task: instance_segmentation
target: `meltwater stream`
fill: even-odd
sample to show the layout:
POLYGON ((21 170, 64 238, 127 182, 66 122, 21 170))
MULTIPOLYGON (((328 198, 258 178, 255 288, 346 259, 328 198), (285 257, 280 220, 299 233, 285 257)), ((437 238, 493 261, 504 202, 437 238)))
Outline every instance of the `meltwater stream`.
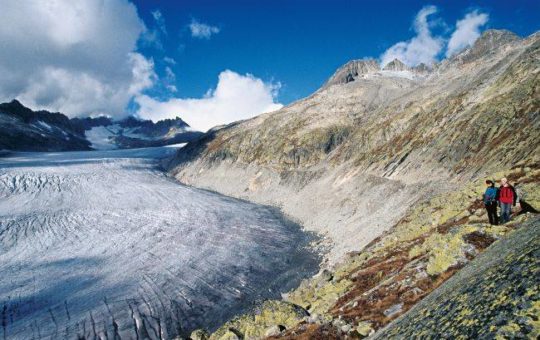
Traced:
POLYGON ((311 238, 272 209, 178 184, 159 169, 159 159, 176 152, 175 148, 150 148, 133 150, 53 153, 17 153, 0 159, 0 306, 2 325, 0 339, 59 339, 66 338, 137 339, 170 339, 200 327, 213 328, 262 299, 279 297, 280 292, 298 284, 300 279, 316 272, 319 258, 306 247, 311 238))

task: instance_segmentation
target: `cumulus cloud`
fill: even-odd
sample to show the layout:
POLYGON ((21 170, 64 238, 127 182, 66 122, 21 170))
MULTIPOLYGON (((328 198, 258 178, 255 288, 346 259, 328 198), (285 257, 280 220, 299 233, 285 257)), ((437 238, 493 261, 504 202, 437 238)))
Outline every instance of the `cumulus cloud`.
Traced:
POLYGON ((456 22, 456 29, 451 36, 447 46, 446 56, 449 57, 455 54, 465 48, 472 45, 480 35, 480 29, 488 22, 489 16, 485 13, 480 13, 477 11, 473 11, 473 12, 466 14, 464 18, 456 22))
POLYGON ((158 120, 180 116, 195 130, 206 131, 215 126, 229 123, 235 121, 250 118, 264 112, 275 111, 283 106, 275 100, 280 87, 279 83, 267 83, 249 74, 243 75, 227 70, 220 73, 216 88, 209 90, 203 98, 175 98, 165 101, 159 101, 146 95, 140 95, 134 99, 140 107, 138 111, 139 116, 146 119, 158 120))
POLYGON ((192 19, 191 23, 189 24, 189 28, 191 32, 192 37, 202 39, 209 39, 211 36, 220 32, 220 29, 217 27, 208 25, 200 22, 195 19, 192 19))
POLYGON ((456 28, 451 35, 449 39, 442 36, 434 35, 431 29, 435 26, 440 26, 447 27, 443 20, 431 18, 433 14, 437 13, 437 7, 431 5, 423 7, 418 13, 414 21, 414 30, 416 35, 409 40, 396 43, 388 49, 379 57, 383 66, 397 58, 409 66, 415 66, 421 63, 429 65, 437 61, 443 51, 446 47, 446 57, 449 57, 467 47, 472 45, 481 34, 481 28, 488 22, 489 18, 487 14, 479 12, 475 10, 466 14, 463 19, 457 21, 456 28))
POLYGON ((145 30, 145 26, 138 16, 134 5, 124 0, 96 1, 90 0, 71 1, 67 0, 44 1, 34 0, 25 1, 3 0, 0 15, 2 26, 0 33, 0 75, 0 102, 16 98, 33 108, 60 111, 72 116, 105 113, 114 115, 123 114, 126 106, 131 99, 153 85, 156 79, 153 62, 136 52, 137 39, 145 30))
POLYGON ((414 24, 414 28, 416 36, 409 40, 396 43, 384 52, 380 58, 383 66, 397 58, 407 65, 411 66, 415 66, 421 63, 429 65, 435 62, 438 54, 442 51, 444 44, 444 40, 439 37, 433 36, 430 29, 430 23, 427 18, 438 11, 435 6, 426 6, 420 10, 415 19, 414 24))

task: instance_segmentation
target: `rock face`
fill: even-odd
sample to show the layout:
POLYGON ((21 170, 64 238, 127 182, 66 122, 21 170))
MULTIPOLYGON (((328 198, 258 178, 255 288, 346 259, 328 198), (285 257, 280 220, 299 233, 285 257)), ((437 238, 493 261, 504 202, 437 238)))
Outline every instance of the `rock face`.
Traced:
POLYGON ((196 142, 190 143, 169 164, 172 173, 180 181, 240 198, 281 207, 285 213, 299 221, 308 229, 325 235, 330 246, 328 258, 333 264, 346 253, 360 249, 399 221, 409 208, 430 197, 453 189, 461 183, 501 169, 540 162, 539 138, 540 134, 540 90, 538 83, 540 44, 540 34, 521 39, 504 31, 487 31, 472 47, 434 67, 424 77, 404 76, 407 71, 379 71, 374 61, 353 61, 340 68, 324 87, 311 96, 277 111, 211 131, 196 142))

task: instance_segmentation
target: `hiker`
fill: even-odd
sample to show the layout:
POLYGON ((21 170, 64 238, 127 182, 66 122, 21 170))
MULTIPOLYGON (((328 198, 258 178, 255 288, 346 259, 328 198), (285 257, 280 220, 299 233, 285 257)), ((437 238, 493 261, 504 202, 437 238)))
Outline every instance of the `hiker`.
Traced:
POLYGON ((489 223, 492 225, 498 225, 499 220, 497 214, 497 198, 498 190, 495 186, 495 183, 491 180, 486 180, 487 187, 483 197, 484 204, 488 215, 489 223))
POLYGON ((517 201, 517 194, 514 187, 509 184, 507 178, 501 178, 501 185, 498 191, 497 195, 497 199, 500 205, 501 209, 501 221, 500 219, 501 224, 509 221, 511 213, 512 205, 515 206, 517 201))

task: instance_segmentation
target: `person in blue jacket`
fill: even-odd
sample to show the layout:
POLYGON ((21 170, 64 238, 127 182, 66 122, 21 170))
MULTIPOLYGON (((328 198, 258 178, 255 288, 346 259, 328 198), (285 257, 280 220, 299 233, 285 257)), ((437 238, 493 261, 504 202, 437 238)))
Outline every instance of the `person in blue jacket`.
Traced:
POLYGON ((495 186, 494 182, 490 180, 486 180, 487 187, 485 192, 483 196, 483 201, 488 215, 489 223, 493 225, 498 225, 499 221, 497 214, 497 208, 498 204, 497 200, 498 194, 498 190, 495 186))

